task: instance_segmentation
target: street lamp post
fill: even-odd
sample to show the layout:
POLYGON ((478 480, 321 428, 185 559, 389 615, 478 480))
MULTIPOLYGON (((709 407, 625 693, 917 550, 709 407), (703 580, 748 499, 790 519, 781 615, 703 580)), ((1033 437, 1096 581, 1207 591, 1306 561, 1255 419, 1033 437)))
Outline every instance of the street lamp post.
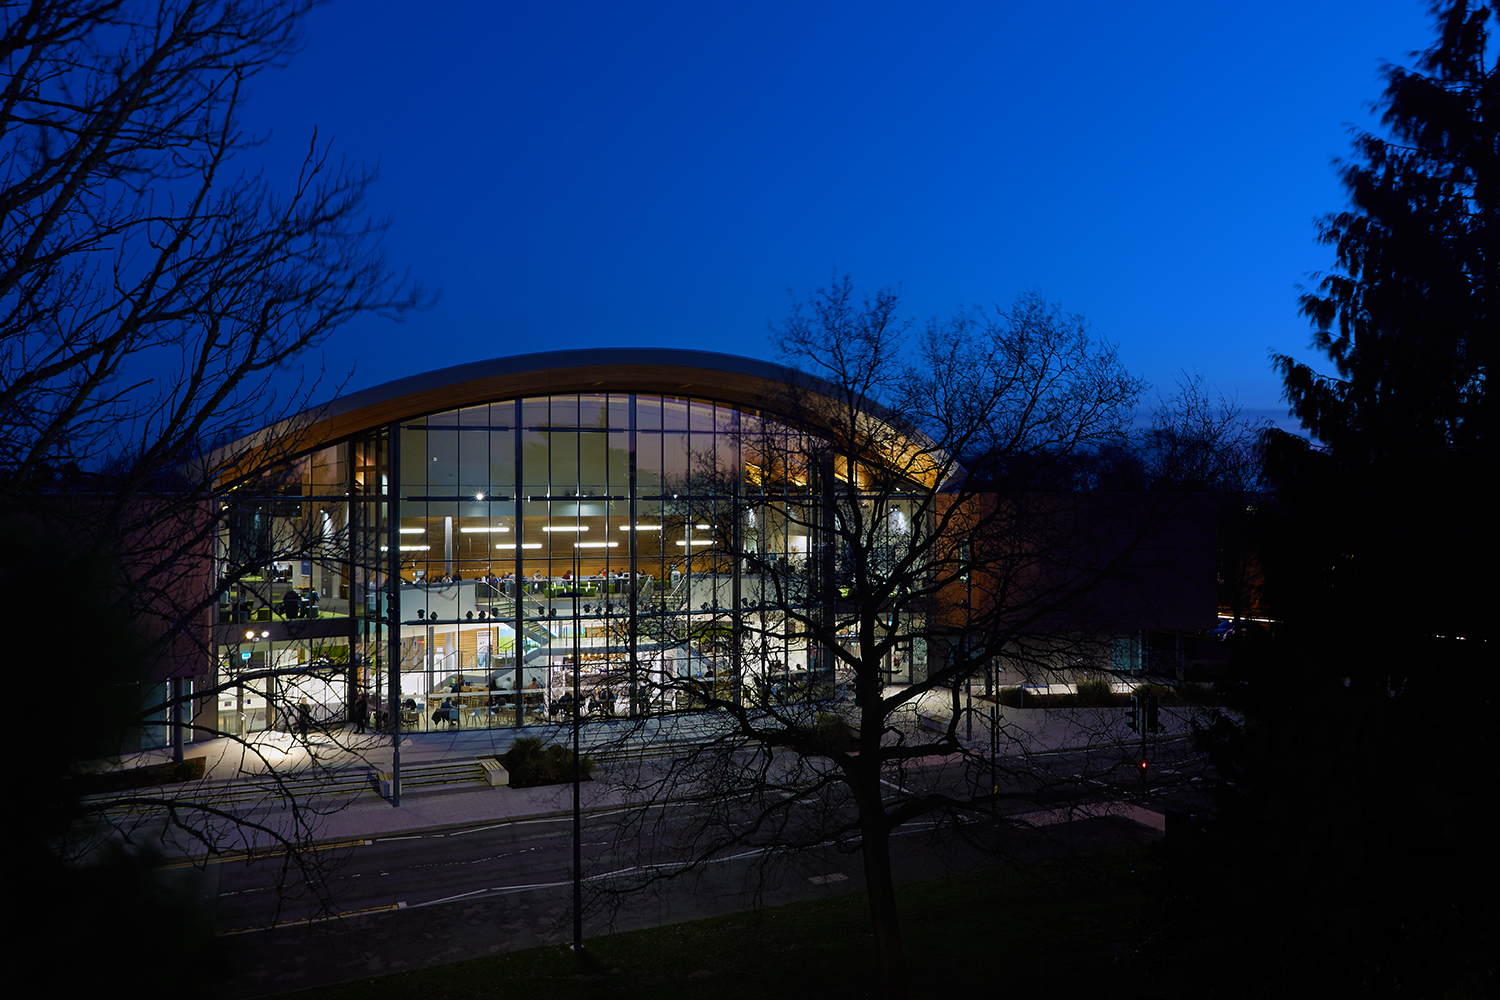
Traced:
POLYGON ((998 759, 999 681, 998 670, 992 660, 986 662, 986 684, 990 698, 989 714, 990 740, 990 778, 992 791, 991 810, 992 814, 997 813, 998 789, 998 759))
MULTIPOLYGON (((242 737, 247 735, 247 727, 245 715, 243 676, 235 686, 236 700, 236 715, 239 730, 238 735, 242 737)), ((272 647, 269 630, 263 630, 258 634, 253 630, 246 630, 245 637, 251 646, 251 656, 253 656, 255 642, 259 640, 265 640, 267 645, 265 669, 270 670, 272 647)), ((267 701, 268 711, 270 702, 269 697, 267 701)))
POLYGON ((572 587, 562 595, 571 599, 573 614, 573 675, 571 717, 572 730, 573 856, 573 950, 579 953, 583 949, 581 871, 581 782, 580 759, 580 685, 581 663, 580 630, 580 602, 582 591, 579 585, 579 550, 575 542, 572 561, 572 587))

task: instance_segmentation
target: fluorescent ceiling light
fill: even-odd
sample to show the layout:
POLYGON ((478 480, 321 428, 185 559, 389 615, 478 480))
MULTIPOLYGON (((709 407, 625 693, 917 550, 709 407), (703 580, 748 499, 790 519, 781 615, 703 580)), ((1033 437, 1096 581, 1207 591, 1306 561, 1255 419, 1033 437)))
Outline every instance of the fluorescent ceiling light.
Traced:
MULTIPOLYGON (((429 551, 432 546, 423 544, 424 545, 398 545, 398 551, 429 551)), ((381 551, 389 551, 389 546, 381 546, 381 551)))
POLYGON ((419 527, 402 527, 398 529, 400 534, 424 534, 427 529, 419 527))
POLYGON ((509 527, 501 525, 496 526, 476 527, 465 527, 461 529, 461 533, 507 533, 510 531, 509 527))
MULTIPOLYGON (((518 546, 514 543, 496 543, 495 549, 510 550, 515 550, 518 546)), ((541 543, 524 543, 519 546, 522 549, 538 549, 542 548, 541 543)))
POLYGON ((574 545, 575 548, 611 548, 618 547, 619 542, 576 542, 574 545))
POLYGON ((545 526, 541 529, 545 532, 588 532, 589 526, 545 526))
POLYGON ((695 524, 693 527, 700 530, 710 530, 711 526, 707 524, 695 524))
POLYGON ((701 540, 681 541, 675 542, 675 545, 680 547, 710 545, 714 544, 713 539, 705 539, 701 540))
MULTIPOLYGON (((658 531, 662 530, 661 524, 638 524, 634 526, 634 530, 641 531, 658 531)), ((618 530, 624 532, 632 531, 632 527, 628 525, 620 525, 618 530)))

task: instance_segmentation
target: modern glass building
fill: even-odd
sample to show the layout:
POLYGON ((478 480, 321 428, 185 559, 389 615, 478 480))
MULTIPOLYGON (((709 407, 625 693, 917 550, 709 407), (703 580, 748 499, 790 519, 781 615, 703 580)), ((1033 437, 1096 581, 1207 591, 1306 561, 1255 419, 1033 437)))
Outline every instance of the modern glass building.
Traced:
MULTIPOLYGON (((670 678, 700 677, 719 694, 736 698, 820 683, 820 656, 773 611, 826 593, 819 579, 820 480, 840 470, 808 468, 799 434, 814 433, 777 413, 793 373, 773 365, 724 355, 671 350, 597 350, 506 358, 432 372, 362 392, 272 429, 254 447, 283 450, 285 475, 228 494, 217 559, 223 592, 213 631, 221 732, 241 733, 345 717, 363 693, 374 716, 395 702, 402 728, 538 725, 567 709, 576 668, 584 710, 596 716, 653 714, 693 708, 670 678)), ((905 647, 891 658, 893 682, 924 669, 926 650, 905 647)), ((905 514, 891 510, 892 530, 901 530, 905 514)))

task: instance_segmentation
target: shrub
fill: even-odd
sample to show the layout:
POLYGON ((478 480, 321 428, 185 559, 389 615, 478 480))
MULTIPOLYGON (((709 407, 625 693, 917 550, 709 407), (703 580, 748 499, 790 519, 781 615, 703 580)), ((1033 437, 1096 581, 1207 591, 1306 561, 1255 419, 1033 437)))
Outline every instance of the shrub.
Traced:
POLYGON ((815 724, 817 741, 821 748, 828 751, 848 751, 853 749, 855 741, 849 726, 841 716, 828 712, 820 712, 817 716, 815 724))
POLYGON ((78 775, 74 780, 79 794, 94 794, 127 790, 203 779, 206 768, 206 757, 185 758, 181 763, 166 762, 117 771, 108 771, 78 775))
POLYGON ((1172 686, 1154 682, 1150 682, 1136 687, 1132 693, 1137 696, 1156 695, 1161 704, 1180 703, 1176 692, 1172 686))
MULTIPOLYGON (((497 758, 508 770, 510 787, 519 788, 572 782, 573 754, 569 748, 556 744, 544 748, 540 738, 517 738, 507 752, 497 758)), ((595 762, 585 754, 579 761, 580 780, 591 780, 595 762)))
POLYGON ((1077 704, 1087 706, 1101 706, 1114 704, 1117 700, 1112 692, 1109 681, 1103 678, 1087 678, 1079 681, 1076 686, 1077 704))
MULTIPOLYGON (((1203 706, 1212 705, 1222 705, 1226 703, 1225 694, 1213 684, 1185 681, 1174 685, 1170 690, 1174 697, 1174 703, 1203 706)), ((1167 700, 1163 694, 1163 702, 1167 700)))

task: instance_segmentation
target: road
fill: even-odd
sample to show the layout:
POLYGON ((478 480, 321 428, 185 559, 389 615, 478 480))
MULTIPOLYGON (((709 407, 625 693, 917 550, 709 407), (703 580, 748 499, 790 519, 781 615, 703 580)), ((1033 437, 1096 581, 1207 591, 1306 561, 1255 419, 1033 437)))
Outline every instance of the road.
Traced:
MULTIPOLYGON (((569 940, 571 936, 571 818, 556 816, 328 845, 313 855, 309 874, 290 866, 287 856, 228 860, 208 866, 206 891, 216 898, 217 927, 233 947, 240 974, 230 995, 254 996, 569 940), (327 890, 320 899, 306 890, 305 874, 327 890)), ((584 921, 586 937, 863 889, 860 855, 825 846, 780 858, 767 870, 764 857, 742 853, 718 859, 694 875, 619 900, 604 891, 619 882, 602 876, 630 866, 641 845, 616 839, 610 812, 584 816, 585 871, 592 874, 584 921)), ((1119 817, 1070 822, 1033 815, 1033 822, 1046 828, 1017 831, 1008 825, 971 824, 966 836, 913 823, 897 831, 893 841, 893 866, 899 883, 999 864, 996 853, 974 847, 974 842, 1005 840, 1009 858, 1039 857, 1069 849, 1091 849, 1155 834, 1147 828, 1119 817)), ((691 825, 693 806, 673 805, 666 826, 691 825)), ((1059 755, 1050 768, 1065 774, 1079 762, 1059 755)), ((928 784, 962 779, 938 770, 924 776, 928 784)))

